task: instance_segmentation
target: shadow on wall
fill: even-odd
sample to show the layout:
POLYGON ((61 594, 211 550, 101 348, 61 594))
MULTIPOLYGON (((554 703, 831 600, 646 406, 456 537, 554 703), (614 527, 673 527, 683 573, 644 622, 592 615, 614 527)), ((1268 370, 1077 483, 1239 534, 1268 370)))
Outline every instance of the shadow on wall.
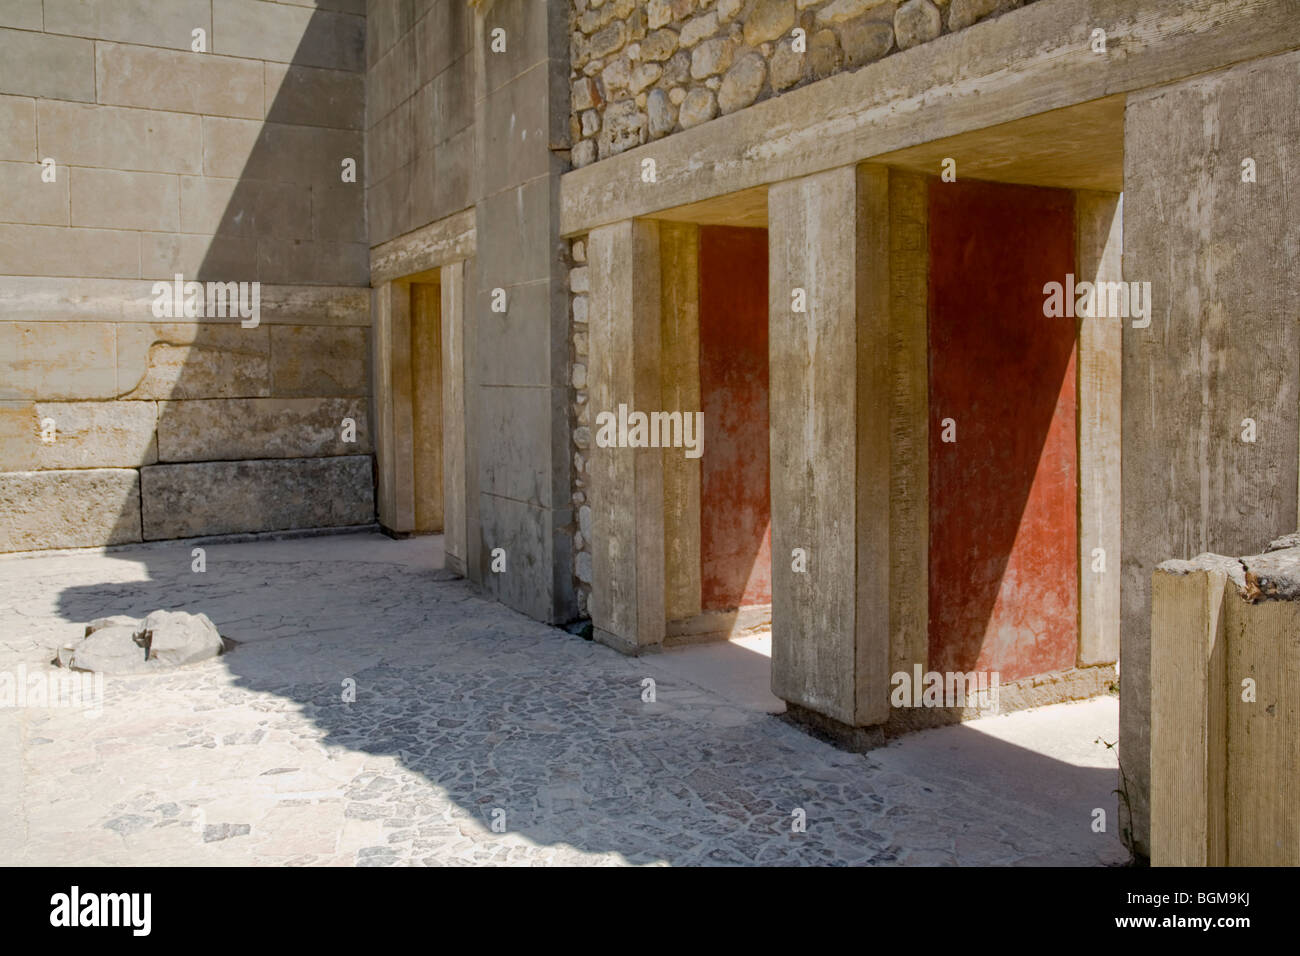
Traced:
POLYGON ((313 10, 291 63, 264 62, 266 119, 259 121, 204 116, 203 175, 181 180, 182 230, 173 259, 185 283, 171 275, 147 276, 170 286, 154 303, 154 322, 130 326, 131 337, 118 348, 135 352, 144 377, 120 399, 157 401, 157 464, 141 468, 141 526, 145 541, 205 535, 368 524, 374 521, 374 483, 369 398, 368 259, 364 197, 364 25, 360 18, 313 10), (239 312, 222 304, 237 297, 239 312))
MULTIPOLYGON (((1116 820, 1115 769, 1067 764, 970 728, 951 728, 917 753, 890 748, 860 757, 836 751, 767 715, 728 706, 669 673, 658 676, 658 703, 642 704, 640 681, 653 662, 633 660, 474 596, 466 582, 375 556, 354 558, 367 539, 322 552, 320 541, 289 542, 275 547, 301 549, 297 561, 257 544, 212 546, 207 574, 192 574, 182 556, 120 555, 124 561, 146 558, 152 571, 149 580, 66 588, 58 611, 69 622, 164 607, 208 613, 223 634, 245 643, 232 653, 185 672, 214 695, 226 677, 202 677, 203 668, 225 668, 240 689, 291 703, 288 709, 263 698, 266 732, 301 740, 305 762, 322 746, 396 760, 397 770, 361 771, 337 795, 347 818, 383 821, 383 832, 356 862, 419 863, 462 841, 461 820, 491 826, 493 809, 504 809, 509 833, 546 846, 620 855, 633 863, 716 864, 859 864, 997 862, 1084 865, 1123 860, 1116 836, 1089 832, 1094 807, 1116 820), (789 827, 794 806, 807 810, 808 831, 794 838, 789 827), (343 680, 356 681, 356 702, 342 701, 343 680), (321 735, 303 738, 304 714, 321 735)), ((202 714, 205 732, 221 737, 225 709, 243 711, 251 698, 223 693, 221 705, 202 714)), ((259 765, 255 742, 235 742, 244 772, 253 775, 277 768, 270 752, 259 765)), ((160 674, 130 681, 169 680, 160 674)))
POLYGON ((930 373, 930 668, 941 672, 998 671, 1003 681, 1074 667, 1078 643, 1078 585, 1077 530, 1078 485, 1075 372, 1076 328, 1073 322, 1043 318, 1041 284, 1074 271, 1074 198, 1069 191, 983 182, 947 183, 931 181, 929 369, 930 373))

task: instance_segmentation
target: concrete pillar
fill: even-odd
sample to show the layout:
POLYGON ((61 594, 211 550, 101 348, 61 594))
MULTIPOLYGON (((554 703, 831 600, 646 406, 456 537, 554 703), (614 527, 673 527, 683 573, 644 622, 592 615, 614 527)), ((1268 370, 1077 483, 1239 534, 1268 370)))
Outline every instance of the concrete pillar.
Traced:
POLYGON ((443 452, 443 398, 441 294, 437 283, 411 282, 410 339, 413 469, 414 531, 418 533, 441 533, 444 527, 443 452))
MULTIPOLYGON (((590 461, 592 517, 593 588, 590 608, 595 639, 629 654, 663 642, 665 631, 664 487, 663 450, 656 448, 599 447, 593 444, 590 461)), ((594 434, 600 432, 597 418, 603 411, 617 414, 619 405, 647 413, 658 410, 662 401, 660 303, 660 226, 655 221, 622 221, 590 232, 588 242, 590 293, 588 384, 594 434)))
POLYGON ((1300 375, 1300 334, 1295 315, 1295 277, 1300 271, 1300 192, 1294 187, 1294 171, 1300 163, 1300 114, 1293 108, 1300 53, 1291 52, 1129 96, 1125 124, 1124 280, 1151 283, 1151 323, 1144 329, 1127 322, 1123 334, 1123 542, 1120 755, 1128 777, 1137 849, 1148 853, 1150 686, 1150 577, 1155 564, 1167 558, 1188 558, 1202 551, 1241 555, 1297 526, 1300 375), (1243 161, 1253 160, 1255 182, 1243 182, 1243 161), (1242 441, 1247 417, 1254 422, 1255 442, 1242 441))
POLYGON ((408 534, 415 528, 413 447, 412 436, 412 390, 410 344, 410 284, 403 282, 387 282, 374 291, 373 334, 375 441, 379 480, 377 499, 379 523, 390 534, 408 534))
POLYGON ((525 0, 502 0, 479 8, 475 18, 476 267, 471 304, 474 325, 473 384, 467 394, 477 489, 470 533, 479 540, 469 547, 479 580, 488 595, 535 618, 552 623, 570 622, 576 615, 572 551, 574 516, 571 499, 573 460, 569 370, 569 264, 558 236, 560 175, 567 169, 569 94, 569 10, 566 5, 525 0), (491 30, 505 27, 509 40, 503 53, 491 50, 491 30), (492 570, 495 549, 504 551, 505 571, 492 570))
MULTIPOLYGON (((662 410, 687 413, 702 409, 699 361, 699 227, 693 223, 659 222, 661 283, 660 311, 662 386, 662 410)), ((686 458, 680 449, 663 449, 664 523, 666 574, 665 596, 667 621, 678 621, 691 618, 701 613, 701 459, 686 458)))
POLYGON ((792 705, 793 715, 853 729, 887 720, 890 661, 890 468, 892 379, 890 353, 889 172, 882 167, 846 167, 773 186, 769 191, 770 386, 773 588, 772 691, 792 705), (806 554, 806 571, 796 570, 796 561, 806 554))
POLYGON ((890 532, 890 598, 889 613, 891 672, 912 672, 915 665, 928 665, 929 617, 929 363, 928 330, 929 282, 928 179, 923 175, 893 168, 889 172, 889 280, 890 428, 889 443, 890 469, 888 525, 890 532))
POLYGON ((1227 863, 1225 790, 1227 721, 1225 675, 1227 637, 1223 628, 1226 573, 1209 568, 1184 574, 1157 572, 1153 575, 1152 650, 1152 698, 1151 837, 1153 866, 1222 866, 1227 863))
POLYGON ((465 445, 466 436, 464 324, 466 263, 462 261, 443 266, 440 271, 443 405, 442 433, 443 449, 444 545, 445 567, 462 575, 466 574, 467 552, 465 445))
MULTIPOLYGON (((1119 652, 1120 614, 1121 369, 1122 365, 1122 319, 1117 317, 1079 318, 1078 363, 1080 620, 1078 663, 1082 666, 1117 662, 1119 652)), ((1122 204, 1120 195, 1081 191, 1076 194, 1076 281, 1115 282, 1122 281, 1122 204)))

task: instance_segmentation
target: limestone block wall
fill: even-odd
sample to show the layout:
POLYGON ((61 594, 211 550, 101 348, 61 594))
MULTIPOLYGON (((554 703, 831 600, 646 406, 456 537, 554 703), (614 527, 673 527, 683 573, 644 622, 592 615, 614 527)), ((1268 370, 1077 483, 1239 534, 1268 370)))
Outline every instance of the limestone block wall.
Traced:
POLYGON ((572 110, 569 119, 573 166, 580 167, 845 70, 852 70, 1025 4, 1033 0, 648 0, 572 0, 571 60, 572 110))
POLYGON ((194 535, 358 524, 373 521, 373 484, 368 415, 368 254, 364 200, 364 0, 179 0, 150 4, 113 0, 5 0, 0 18, 0 551, 102 545, 194 535), (197 308, 160 312, 155 282, 259 283, 257 324, 197 308))
POLYGON ((366 187, 371 245, 377 245, 472 205, 475 149, 474 12, 464 0, 442 0, 415 4, 401 0, 368 0, 366 46, 366 132, 369 144, 366 187))

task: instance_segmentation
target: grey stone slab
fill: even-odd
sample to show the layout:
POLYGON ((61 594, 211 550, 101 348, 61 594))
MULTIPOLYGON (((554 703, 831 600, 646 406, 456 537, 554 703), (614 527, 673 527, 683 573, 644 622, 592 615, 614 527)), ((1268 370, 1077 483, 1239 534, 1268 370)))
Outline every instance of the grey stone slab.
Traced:
MULTIPOLYGON (((263 118, 263 66, 261 62, 225 56, 212 56, 102 41, 95 43, 91 82, 97 84, 97 100, 104 104, 257 119, 263 118)), ((56 98, 94 100, 93 92, 89 97, 64 96, 56 98)))
POLYGON ((0 95, 0 160, 33 163, 38 162, 36 135, 35 108, 36 100, 26 97, 0 95))
POLYGON ((360 71, 364 69, 365 19, 361 17, 261 0, 212 0, 213 48, 216 53, 303 65, 360 71))
POLYGON ((10 27, 28 30, 40 31, 42 27, 42 0, 10 0, 0 11, 0 27, 10 27))
POLYGON ((271 330, 271 392, 278 397, 305 396, 361 396, 367 394, 368 354, 366 329, 350 327, 277 326, 271 330))
POLYGON ((90 102, 96 99, 96 72, 94 44, 89 40, 10 29, 0 29, 0 93, 90 102))
POLYGON ((265 66, 266 117, 271 122, 350 129, 363 129, 365 120, 364 74, 344 70, 326 69, 267 62, 265 66))
POLYGON ((371 522, 374 516, 372 457, 365 455, 345 457, 153 465, 140 469, 144 537, 148 540, 243 532, 351 526, 371 522))
POLYGON ((72 103, 54 100, 39 100, 38 107, 41 153, 71 165, 142 171, 197 174, 202 171, 201 136, 201 117, 166 111, 72 103))
POLYGON ((371 453, 373 448, 368 419, 368 402, 363 398, 268 398, 176 401, 160 401, 157 412, 159 461, 172 462, 308 457, 330 457, 371 453), (350 418, 354 424, 356 442, 343 441, 343 423, 350 418))
POLYGON ((132 469, 87 469, 67 471, 0 472, 0 552, 97 546, 141 541, 139 471, 132 469))
POLYGON ((15 471, 138 466, 156 461, 155 427, 157 418, 156 403, 149 401, 125 401, 72 403, 44 401, 11 406, 0 405, 0 467, 15 471))
POLYGON ((211 0, 173 0, 160 4, 145 0, 45 0, 43 30, 52 33, 191 51, 193 29, 203 28, 211 39, 211 0))

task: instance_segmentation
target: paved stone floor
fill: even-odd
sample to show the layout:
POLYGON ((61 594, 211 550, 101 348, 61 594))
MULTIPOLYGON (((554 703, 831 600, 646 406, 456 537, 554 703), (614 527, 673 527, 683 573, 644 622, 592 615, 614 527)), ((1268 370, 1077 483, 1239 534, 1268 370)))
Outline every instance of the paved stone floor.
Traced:
MULTIPOLYGON (((695 669, 689 651, 631 659, 475 597, 467 584, 438 571, 437 538, 394 542, 374 534, 207 545, 207 572, 192 573, 189 543, 0 560, 0 673, 49 675, 52 650, 94 617, 164 608, 206 612, 225 635, 243 643, 233 653, 168 674, 106 679, 101 708, 0 708, 0 864, 254 864, 287 865, 496 864, 1115 864, 1127 858, 1115 835, 1115 753, 1095 741, 1116 739, 1114 699, 1059 706, 918 734, 865 756, 842 753, 771 716, 762 691, 733 693, 707 676, 720 670, 717 648, 695 669), (1110 833, 1092 833, 1092 808, 1106 808, 1110 833), (657 681, 655 704, 640 700, 644 677, 657 681), (794 809, 806 812, 807 832, 791 832, 794 809), (343 701, 346 681, 355 681, 355 702, 343 701)), ((765 659, 742 647, 746 667, 766 667, 765 659)))

